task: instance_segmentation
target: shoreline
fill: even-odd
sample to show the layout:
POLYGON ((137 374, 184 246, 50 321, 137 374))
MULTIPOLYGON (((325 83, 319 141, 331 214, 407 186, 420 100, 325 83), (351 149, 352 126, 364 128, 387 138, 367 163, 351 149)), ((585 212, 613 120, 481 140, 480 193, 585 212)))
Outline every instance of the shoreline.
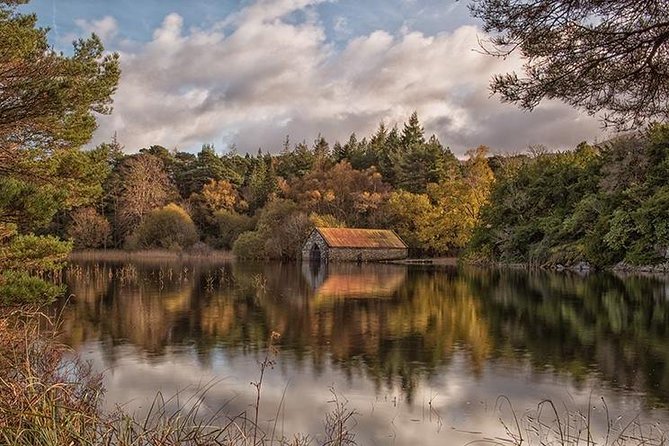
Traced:
POLYGON ((231 261, 236 260, 231 251, 218 250, 180 251, 160 250, 162 249, 128 251, 120 249, 96 249, 94 250, 74 250, 68 256, 67 261, 138 261, 142 262, 163 261, 172 261, 176 260, 183 261, 208 262, 231 261))
POLYGON ((580 262, 574 265, 566 266, 562 265, 542 266, 536 266, 529 263, 515 263, 493 262, 469 261, 462 259, 458 259, 458 264, 477 267, 498 268, 517 270, 536 271, 559 272, 569 272, 583 274, 587 274, 601 272, 606 272, 618 274, 639 274, 662 275, 669 275, 669 262, 653 265, 632 265, 621 262, 615 265, 603 267, 599 268, 591 265, 587 262, 580 262))
MULTIPOLYGON (((574 265, 566 266, 561 265, 545 266, 537 266, 527 263, 513 263, 470 261, 457 257, 429 257, 427 258, 412 258, 369 263, 402 265, 409 266, 441 266, 456 267, 460 265, 475 267, 533 271, 562 272, 569 272, 581 274, 587 274, 599 272, 606 272, 618 274, 636 274, 669 275, 669 262, 656 265, 641 265, 637 266, 622 263, 602 268, 597 268, 585 262, 580 262, 574 265)), ((68 256, 68 261, 153 262, 168 261, 211 262, 230 262, 238 260, 231 251, 222 250, 174 251, 160 249, 128 251, 120 249, 96 249, 94 250, 74 250, 68 256)))

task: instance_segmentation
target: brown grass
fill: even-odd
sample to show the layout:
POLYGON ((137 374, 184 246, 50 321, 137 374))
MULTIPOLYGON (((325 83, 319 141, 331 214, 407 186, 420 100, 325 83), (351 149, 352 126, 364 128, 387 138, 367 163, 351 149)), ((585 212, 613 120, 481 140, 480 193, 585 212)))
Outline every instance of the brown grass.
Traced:
POLYGON ((200 262, 204 263, 211 262, 226 262, 234 260, 234 255, 229 251, 214 250, 200 251, 181 251, 159 250, 148 250, 130 251, 112 249, 108 250, 80 250, 74 251, 69 255, 68 260, 75 261, 100 261, 123 262, 152 263, 156 262, 175 261, 200 262))
POLYGON ((77 361, 62 361, 69 348, 55 341, 55 327, 47 317, 38 311, 25 309, 4 309, 0 315, 0 443, 10 445, 50 445, 95 444, 102 431, 99 415, 99 407, 102 396, 101 377, 93 372, 88 365, 77 361))
POLYGON ((499 420, 505 431, 505 436, 472 441, 466 445, 527 446, 539 445, 547 446, 666 446, 669 440, 664 430, 658 423, 644 422, 638 413, 632 413, 612 416, 603 397, 599 403, 589 401, 586 410, 569 407, 565 404, 558 404, 548 399, 539 402, 534 410, 530 410, 522 414, 517 414, 510 399, 503 395, 497 398, 496 407, 499 412, 499 420), (596 414, 592 409, 602 409, 596 414))

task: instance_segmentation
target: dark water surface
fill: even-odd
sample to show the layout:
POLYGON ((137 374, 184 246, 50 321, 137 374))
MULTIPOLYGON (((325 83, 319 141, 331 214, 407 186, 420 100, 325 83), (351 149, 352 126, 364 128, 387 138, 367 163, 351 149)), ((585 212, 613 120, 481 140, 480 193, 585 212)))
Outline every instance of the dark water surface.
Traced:
POLYGON ((462 444, 472 440, 506 435, 500 419, 510 414, 495 407, 499 395, 507 395, 521 419, 544 398, 551 398, 561 410, 587 411, 589 400, 594 419, 604 414, 603 397, 611 415, 669 424, 669 280, 662 278, 557 273, 446 268, 434 269, 388 265, 333 265, 317 268, 302 264, 84 263, 73 263, 66 275, 71 299, 60 302, 65 340, 105 374, 108 408, 121 404, 136 412, 146 408, 158 390, 169 396, 179 391, 184 401, 201 386, 216 382, 201 402, 215 411, 224 403, 231 415, 251 410, 255 391, 249 383, 257 378, 271 332, 281 333, 275 367, 266 373, 262 391, 261 420, 269 427, 279 413, 278 430, 287 435, 296 432, 318 435, 322 430, 324 413, 331 409, 331 386, 358 412, 356 430, 360 444, 462 444))

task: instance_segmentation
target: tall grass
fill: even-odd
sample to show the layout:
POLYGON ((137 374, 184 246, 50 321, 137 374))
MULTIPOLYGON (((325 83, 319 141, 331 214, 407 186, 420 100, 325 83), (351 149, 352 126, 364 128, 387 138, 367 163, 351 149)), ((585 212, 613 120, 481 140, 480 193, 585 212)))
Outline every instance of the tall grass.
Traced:
POLYGON ((203 446, 215 445, 246 446, 274 445, 285 446, 319 445, 350 446, 356 444, 352 428, 355 423, 355 413, 335 394, 333 410, 325 415, 324 432, 316 437, 298 434, 291 437, 276 437, 276 424, 268 433, 258 423, 261 402, 263 377, 267 369, 273 367, 275 351, 271 344, 278 337, 274 332, 271 336, 269 352, 261 364, 260 377, 254 384, 257 393, 253 413, 229 414, 224 405, 213 412, 202 403, 212 384, 199 389, 185 402, 178 393, 166 399, 161 393, 157 394, 147 413, 138 417, 120 408, 111 413, 104 413, 102 409, 104 394, 101 375, 94 372, 90 365, 80 360, 64 345, 57 342, 58 326, 37 310, 0 310, 0 444, 11 446, 203 446))
POLYGON ((144 250, 130 251, 110 249, 111 250, 80 250, 74 251, 69 255, 68 259, 74 261, 90 261, 133 262, 144 263, 146 264, 156 262, 171 261, 206 262, 217 262, 230 261, 234 259, 233 255, 230 251, 210 250, 175 251, 171 250, 144 250))
POLYGON ((75 360, 64 360, 68 349, 55 340, 55 328, 48 318, 38 311, 6 310, 0 317, 0 443, 10 445, 62 445, 97 444, 103 432, 104 423, 100 417, 100 406, 103 394, 101 377, 93 372, 88 364, 75 360))
POLYGON ((634 413, 612 416, 604 398, 596 405, 589 401, 586 410, 571 408, 564 404, 558 405, 549 399, 538 402, 536 408, 519 415, 508 397, 500 396, 497 400, 496 406, 500 414, 499 420, 505 431, 505 437, 487 438, 470 442, 466 445, 562 446, 661 446, 669 444, 667 435, 658 423, 642 422, 639 413, 634 413))

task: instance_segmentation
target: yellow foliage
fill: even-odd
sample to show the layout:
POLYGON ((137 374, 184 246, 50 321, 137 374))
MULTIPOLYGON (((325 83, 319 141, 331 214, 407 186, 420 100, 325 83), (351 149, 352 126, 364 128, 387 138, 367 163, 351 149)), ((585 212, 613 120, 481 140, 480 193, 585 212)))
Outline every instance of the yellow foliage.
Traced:
POLYGON ((225 210, 233 210, 239 201, 239 196, 233 185, 228 180, 215 180, 211 179, 203 188, 201 194, 209 208, 214 211, 225 210))

